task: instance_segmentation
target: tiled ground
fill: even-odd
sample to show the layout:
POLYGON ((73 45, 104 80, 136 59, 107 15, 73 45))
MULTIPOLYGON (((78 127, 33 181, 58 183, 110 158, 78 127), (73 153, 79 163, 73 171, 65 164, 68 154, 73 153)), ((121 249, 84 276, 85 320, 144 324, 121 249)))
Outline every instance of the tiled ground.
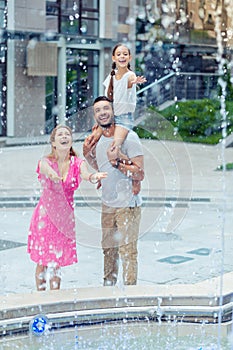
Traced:
MULTIPOLYGON (((222 259, 221 218, 217 214, 218 210, 214 205, 192 204, 189 207, 186 217, 175 232, 166 232, 171 213, 167 212, 165 207, 160 208, 162 213, 159 219, 154 220, 153 216, 157 209, 150 206, 143 209, 143 214, 140 238, 138 243, 139 257, 138 285, 144 285, 194 283, 199 282, 219 274, 222 269, 222 259), (205 221, 207 217, 212 217, 211 221, 205 221), (203 210, 206 215, 199 215, 203 210)), ((17 209, 4 209, 0 210, 1 227, 4 233, 0 242, 0 251, 1 271, 0 278, 3 282, 1 286, 1 292, 30 292, 35 289, 34 280, 34 274, 35 264, 30 261, 26 250, 27 232, 33 208, 19 208, 17 209)), ((100 207, 77 207, 75 211, 76 215, 77 237, 77 246, 79 261, 76 265, 63 268, 63 277, 62 288, 70 288, 94 286, 102 286, 103 257, 101 247, 100 207)), ((231 254, 233 247, 233 241, 231 233, 228 229, 231 225, 233 213, 229 212, 225 219, 225 227, 226 231, 224 235, 225 247, 224 269, 226 272, 233 271, 233 262, 231 254)), ((121 285, 121 275, 118 283, 121 285)))
MULTIPOLYGON (((145 156, 145 166, 146 176, 142 186, 142 193, 145 198, 149 198, 146 204, 142 209, 142 220, 140 237, 138 245, 139 259, 138 284, 143 285, 194 283, 217 275, 223 271, 233 271, 232 253, 233 191, 232 173, 223 174, 216 171, 217 166, 221 163, 222 151, 221 147, 168 142, 148 141, 144 140, 143 144, 145 156)), ((39 196, 39 187, 35 171, 38 159, 48 152, 48 146, 5 147, 0 154, 1 169, 0 176, 0 286, 1 292, 29 292, 35 290, 34 277, 35 264, 30 261, 26 251, 28 228, 32 211, 33 198, 39 196), (16 206, 4 208, 4 204, 11 196, 16 206), (22 196, 28 197, 24 208, 22 204, 22 196), (16 198, 21 199, 16 204, 16 198)), ((80 206, 81 201, 77 199, 76 217, 77 231, 77 246, 79 261, 77 265, 69 267, 63 269, 63 277, 62 288, 74 288, 82 286, 102 286, 102 270, 103 266, 101 246, 100 215, 100 192, 87 182, 83 182, 78 190, 77 197, 83 197, 82 201, 85 205, 80 206)), ((233 149, 228 147, 225 151, 225 162, 233 160, 233 149)), ((77 142, 74 148, 82 155, 82 142, 77 142)))

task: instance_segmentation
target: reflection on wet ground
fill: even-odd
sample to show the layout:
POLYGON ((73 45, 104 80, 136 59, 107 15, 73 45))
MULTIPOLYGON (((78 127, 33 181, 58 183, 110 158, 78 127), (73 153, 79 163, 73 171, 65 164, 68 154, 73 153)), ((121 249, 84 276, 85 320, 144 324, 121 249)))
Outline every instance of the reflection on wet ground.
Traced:
MULTIPOLYGON (((141 233, 138 245, 139 255, 139 265, 138 284, 162 284, 195 283, 217 275, 221 272, 222 252, 220 233, 221 225, 221 217, 217 208, 213 205, 193 204, 189 209, 181 225, 173 232, 166 232, 167 221, 167 214, 155 221, 151 220, 155 214, 155 207, 144 208, 141 229, 141 233)), ((3 234, 0 242, 1 270, 1 292, 29 292, 35 289, 34 282, 34 274, 35 264, 30 261, 26 251, 27 231, 33 208, 19 208, 17 209, 1 209, 0 214, 1 226, 3 234)), ((63 277, 62 288, 72 288, 102 285, 102 261, 100 215, 99 209, 83 207, 77 207, 75 211, 76 217, 77 247, 79 259, 78 264, 63 268, 63 277)), ((231 220, 227 220, 225 238, 224 271, 228 272, 233 270, 232 252, 233 242, 231 231, 231 220)), ((232 212, 228 218, 232 217, 232 212)))
MULTIPOLYGON (((146 179, 143 181, 142 192, 144 199, 140 237, 138 245, 139 259, 138 284, 142 285, 195 283, 218 275, 223 271, 228 272, 233 271, 232 250, 233 246, 232 231, 233 210, 232 205, 233 189, 231 172, 224 173, 215 170, 221 162, 221 150, 219 146, 183 145, 171 142, 165 144, 155 141, 144 141, 146 179), (222 239, 224 234, 224 246, 222 239), (222 254, 224 249, 224 260, 222 254)), ((35 264, 31 262, 26 251, 27 235, 33 208, 39 195, 39 186, 35 172, 37 161, 45 152, 46 146, 21 147, 3 148, 0 157, 3 168, 0 178, 0 215, 1 229, 0 252, 0 292, 29 292, 35 290, 34 277, 35 264), (13 170, 11 164, 16 165, 17 173, 13 170)), ((62 289, 102 285, 103 266, 101 244, 100 213, 101 209, 100 202, 101 192, 96 190, 88 182, 83 182, 76 194, 76 206, 75 210, 78 254, 79 260, 78 264, 63 268, 62 289)), ((233 159, 233 150, 229 148, 225 151, 226 161, 233 159)), ((81 155, 81 142, 75 145, 81 155)))

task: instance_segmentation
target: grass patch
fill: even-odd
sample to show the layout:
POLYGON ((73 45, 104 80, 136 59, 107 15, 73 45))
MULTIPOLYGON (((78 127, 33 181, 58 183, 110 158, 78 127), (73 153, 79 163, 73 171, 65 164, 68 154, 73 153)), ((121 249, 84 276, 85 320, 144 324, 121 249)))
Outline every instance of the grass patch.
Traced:
POLYGON ((190 38, 192 43, 204 43, 213 44, 215 43, 215 39, 210 36, 209 37, 208 31, 200 30, 190 30, 190 38))
POLYGON ((138 127, 134 127, 133 130, 137 133, 140 138, 149 139, 156 139, 158 138, 154 135, 153 134, 153 133, 145 129, 140 126, 136 126, 138 127))
MULTIPOLYGON (((225 170, 229 171, 233 170, 233 163, 226 163, 225 168, 225 170)), ((223 165, 219 165, 221 166, 218 166, 216 170, 219 171, 223 171, 224 170, 224 166, 223 165)))
MULTIPOLYGON (((193 100, 182 102, 178 102, 173 105, 168 107, 162 111, 158 111, 158 109, 152 106, 146 111, 147 115, 143 124, 133 129, 138 133, 139 137, 144 138, 190 142, 210 144, 217 144, 222 138, 223 120, 220 110, 221 106, 219 100, 214 100, 204 99, 202 100, 193 100)), ((227 134, 231 133, 233 129, 233 101, 226 101, 227 134)))

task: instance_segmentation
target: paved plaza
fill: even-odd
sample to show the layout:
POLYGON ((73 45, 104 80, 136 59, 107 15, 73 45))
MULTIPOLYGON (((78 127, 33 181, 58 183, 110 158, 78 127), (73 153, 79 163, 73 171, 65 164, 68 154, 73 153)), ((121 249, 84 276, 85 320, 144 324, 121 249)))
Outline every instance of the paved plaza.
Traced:
MULTIPOLYGON (((221 145, 211 146, 178 142, 168 142, 143 140, 146 176, 142 186, 143 205, 140 238, 138 243, 139 259, 138 285, 187 284, 203 281, 225 272, 233 271, 232 249, 233 245, 232 233, 233 209, 232 201, 233 195, 233 172, 229 171, 224 172, 215 170, 220 164, 233 161, 233 147, 225 148, 221 145)), ((0 225, 1 229, 0 246, 0 293, 29 293, 35 290, 34 274, 35 264, 31 262, 26 251, 28 228, 34 206, 38 199, 40 188, 35 171, 39 158, 49 152, 49 146, 45 143, 38 145, 16 145, 12 144, 0 149, 0 225)), ((101 190, 96 190, 92 184, 83 181, 75 196, 75 208, 78 256, 79 263, 62 269, 62 289, 98 286, 102 286, 103 266, 103 259, 101 247, 100 206, 101 190)), ((77 138, 75 148, 82 157, 82 141, 77 138)), ((121 286, 122 282, 120 277, 117 285, 121 286)))

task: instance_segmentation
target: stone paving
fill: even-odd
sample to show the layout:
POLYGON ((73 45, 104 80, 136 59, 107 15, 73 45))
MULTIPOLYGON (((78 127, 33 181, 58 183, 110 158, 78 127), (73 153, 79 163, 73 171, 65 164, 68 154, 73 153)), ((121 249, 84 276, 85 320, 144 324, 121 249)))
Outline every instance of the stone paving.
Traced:
MULTIPOLYGON (((233 189, 232 172, 215 171, 218 166, 224 162, 233 162, 233 151, 232 147, 224 149, 221 145, 215 146, 144 140, 145 164, 146 177, 142 185, 143 205, 140 238, 138 243, 139 257, 138 285, 147 285, 154 286, 163 284, 168 285, 197 283, 233 270, 232 250, 233 246, 232 231, 233 212, 232 207, 233 189)), ((35 171, 38 159, 50 150, 47 144, 29 146, 8 146, 0 149, 1 172, 0 177, 0 225, 1 229, 0 250, 0 293, 29 293, 35 290, 34 275, 35 264, 31 262, 26 252, 26 246, 29 222, 40 190, 35 171)), ((75 211, 77 231, 77 246, 79 261, 76 265, 63 268, 62 289, 71 288, 102 286, 103 260, 100 244, 101 239, 100 218, 100 200, 101 192, 96 190, 92 184, 83 181, 76 194, 76 206, 75 211)), ((82 155, 82 141, 75 141, 75 149, 82 155)), ((121 277, 117 285, 121 286, 121 277)))

